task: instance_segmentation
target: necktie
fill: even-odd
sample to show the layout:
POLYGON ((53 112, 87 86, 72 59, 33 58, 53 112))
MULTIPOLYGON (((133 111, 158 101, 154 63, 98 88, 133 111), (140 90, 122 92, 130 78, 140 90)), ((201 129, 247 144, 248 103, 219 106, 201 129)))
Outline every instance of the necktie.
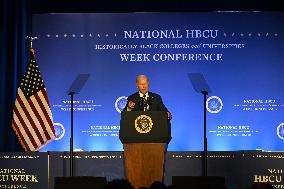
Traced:
POLYGON ((144 94, 143 97, 143 111, 146 111, 147 109, 148 104, 147 106, 146 94, 144 94))

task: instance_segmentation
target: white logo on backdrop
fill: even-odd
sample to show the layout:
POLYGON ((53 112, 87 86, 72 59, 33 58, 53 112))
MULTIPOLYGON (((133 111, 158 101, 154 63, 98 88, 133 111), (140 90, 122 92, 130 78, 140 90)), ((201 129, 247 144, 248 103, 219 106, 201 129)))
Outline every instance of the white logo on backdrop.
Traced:
POLYGON ((126 96, 122 96, 118 98, 117 99, 115 102, 115 108, 117 111, 117 112, 121 113, 121 112, 125 107, 127 103, 127 97, 126 96))
POLYGON ((58 140, 62 139, 65 134, 65 130, 64 126, 60 123, 54 123, 54 127, 56 139, 54 140, 58 140))
POLYGON ((284 140, 284 123, 282 123, 278 125, 277 128, 277 135, 280 139, 284 140))
POLYGON ((221 98, 220 98, 217 96, 212 96, 208 98, 206 102, 206 106, 207 110, 211 113, 218 113, 222 110, 223 106, 223 102, 222 102, 221 98))

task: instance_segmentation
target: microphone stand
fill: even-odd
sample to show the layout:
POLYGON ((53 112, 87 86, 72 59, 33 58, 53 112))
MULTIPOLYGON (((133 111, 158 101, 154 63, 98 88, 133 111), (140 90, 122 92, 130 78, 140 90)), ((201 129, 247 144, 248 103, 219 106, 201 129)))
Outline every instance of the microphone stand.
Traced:
POLYGON ((204 98, 203 97, 204 104, 203 102, 204 106, 204 145, 203 160, 202 158, 203 164, 203 176, 207 176, 207 138, 206 133, 207 135, 206 129, 207 131, 206 126, 206 111, 207 113, 206 108, 206 96, 209 94, 207 93, 209 92, 205 91, 200 92, 202 93, 204 98))
POLYGON ((74 142, 73 133, 73 104, 74 96, 75 92, 71 92, 67 95, 70 95, 71 101, 71 112, 70 110, 71 114, 71 130, 70 145, 70 176, 73 177, 74 175, 74 157, 73 152, 74 154, 73 147, 73 140, 74 142))

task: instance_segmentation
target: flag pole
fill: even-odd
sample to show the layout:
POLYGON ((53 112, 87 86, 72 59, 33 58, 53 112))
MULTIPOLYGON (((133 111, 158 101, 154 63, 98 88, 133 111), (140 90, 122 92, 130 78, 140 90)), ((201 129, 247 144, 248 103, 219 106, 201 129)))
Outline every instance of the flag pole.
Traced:
POLYGON ((27 38, 30 44, 30 47, 32 50, 33 46, 32 48, 33 44, 33 40, 39 39, 36 37, 26 36, 26 40, 27 38))
POLYGON ((27 41, 28 40, 30 47, 29 45, 29 50, 31 58, 34 60, 35 60, 35 53, 33 47, 33 40, 39 39, 36 37, 26 36, 27 41))

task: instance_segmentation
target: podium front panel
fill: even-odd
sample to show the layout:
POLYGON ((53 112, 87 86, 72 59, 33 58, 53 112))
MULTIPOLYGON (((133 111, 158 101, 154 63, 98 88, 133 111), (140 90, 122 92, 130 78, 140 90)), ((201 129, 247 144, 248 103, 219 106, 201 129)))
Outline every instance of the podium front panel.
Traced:
POLYGON ((168 143, 171 139, 170 121, 167 118, 167 113, 163 111, 126 111, 121 113, 120 130, 119 137, 122 143, 168 143))

